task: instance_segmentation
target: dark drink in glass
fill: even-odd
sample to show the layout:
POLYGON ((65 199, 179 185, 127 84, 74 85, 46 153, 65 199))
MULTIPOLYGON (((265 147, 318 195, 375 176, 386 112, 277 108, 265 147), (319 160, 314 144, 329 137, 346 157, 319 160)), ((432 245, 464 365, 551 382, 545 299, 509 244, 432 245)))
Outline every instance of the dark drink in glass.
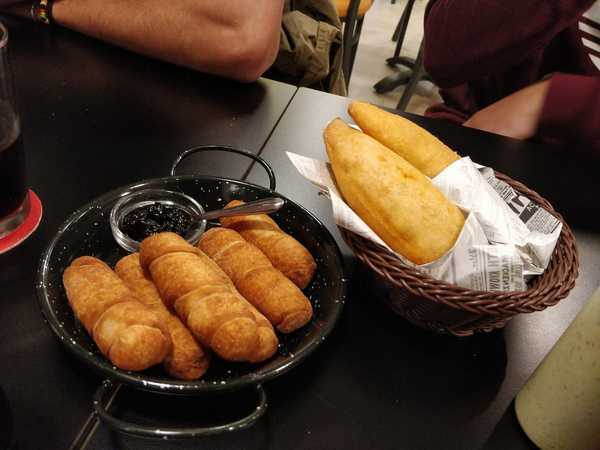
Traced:
POLYGON ((25 186, 25 172, 23 148, 19 133, 17 121, 13 119, 13 124, 6 126, 11 120, 10 116, 2 116, 4 112, 0 106, 0 192, 2 193, 0 197, 0 217, 5 217, 14 212, 21 206, 25 198, 26 191, 25 186))
POLYGON ((0 22, 0 238, 4 237, 19 226, 25 218, 29 210, 29 205, 25 175, 25 163, 24 152, 20 135, 20 125, 15 105, 12 80, 7 54, 8 34, 6 29, 0 22))

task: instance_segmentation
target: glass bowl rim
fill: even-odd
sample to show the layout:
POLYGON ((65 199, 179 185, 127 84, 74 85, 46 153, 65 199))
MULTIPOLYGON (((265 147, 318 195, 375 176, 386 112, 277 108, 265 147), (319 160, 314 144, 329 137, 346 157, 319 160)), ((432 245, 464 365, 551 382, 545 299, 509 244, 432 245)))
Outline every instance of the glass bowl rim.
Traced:
MULTIPOLYGON (((114 205, 111 209, 109 219, 110 226, 114 239, 120 247, 129 252, 134 252, 139 251, 140 242, 132 238, 126 234, 120 229, 121 211, 125 205, 133 199, 150 194, 165 195, 185 200, 189 204, 185 204, 181 201, 175 203, 187 210, 193 210, 195 214, 200 214, 204 212, 204 208, 192 197, 181 192, 172 191, 167 189, 153 188, 147 188, 131 191, 121 197, 114 205)), ((198 228, 184 237, 190 244, 195 245, 206 228, 206 220, 202 220, 198 228)), ((153 199, 151 198, 146 201, 153 202, 160 202, 165 199, 153 199)), ((135 209, 135 205, 132 209, 131 210, 135 209)))

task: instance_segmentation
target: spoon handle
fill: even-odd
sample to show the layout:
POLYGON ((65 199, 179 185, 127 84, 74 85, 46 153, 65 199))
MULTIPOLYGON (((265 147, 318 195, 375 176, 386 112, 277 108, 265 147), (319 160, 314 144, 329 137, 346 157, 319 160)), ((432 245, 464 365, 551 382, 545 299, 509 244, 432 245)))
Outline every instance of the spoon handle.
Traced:
POLYGON ((279 198, 267 198, 249 202, 242 205, 230 208, 225 208, 206 212, 201 215, 199 219, 206 220, 211 220, 216 218, 223 217, 268 213, 274 212, 280 209, 285 203, 283 199, 279 198))

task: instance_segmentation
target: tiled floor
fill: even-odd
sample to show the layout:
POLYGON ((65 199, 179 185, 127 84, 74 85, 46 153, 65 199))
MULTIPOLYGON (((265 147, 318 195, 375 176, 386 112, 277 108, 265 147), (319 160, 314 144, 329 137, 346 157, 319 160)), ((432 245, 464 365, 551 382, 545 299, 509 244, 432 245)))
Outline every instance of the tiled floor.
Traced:
MULTIPOLYGON (((349 97, 365 100, 378 105, 395 108, 401 96, 404 85, 387 94, 377 94, 372 87, 379 80, 393 73, 396 69, 390 68, 385 61, 393 55, 396 43, 392 41, 391 37, 405 6, 405 0, 397 0, 395 4, 388 0, 375 0, 373 5, 366 15, 349 88, 349 97)), ((423 16, 427 0, 417 0, 411 16, 401 55, 415 57, 423 34, 423 16)), ((421 81, 408 106, 407 111, 422 114, 430 104, 441 102, 436 86, 428 82, 421 81)))

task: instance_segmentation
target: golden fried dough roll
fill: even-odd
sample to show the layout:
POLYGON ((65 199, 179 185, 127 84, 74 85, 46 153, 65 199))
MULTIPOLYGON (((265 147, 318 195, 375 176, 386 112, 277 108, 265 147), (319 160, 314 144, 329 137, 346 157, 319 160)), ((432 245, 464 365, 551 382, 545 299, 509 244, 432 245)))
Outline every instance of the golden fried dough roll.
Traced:
POLYGON ((171 349, 171 342, 168 332, 154 313, 137 299, 118 276, 104 262, 92 257, 81 257, 73 261, 63 274, 63 282, 69 303, 78 318, 96 343, 103 354, 116 366, 125 370, 142 370, 159 363, 163 361, 171 349))
POLYGON ((99 265, 108 269, 113 270, 106 263, 99 259, 95 257, 89 256, 80 256, 72 261, 70 265, 74 267, 78 266, 91 265, 99 265))
POLYGON ((190 244, 178 235, 174 233, 164 234, 166 233, 160 233, 158 234, 151 235, 144 239, 146 243, 144 252, 140 252, 140 264, 146 272, 149 268, 150 263, 160 256, 170 253, 179 252, 186 252, 197 253, 195 247, 190 244), (160 242, 158 245, 154 245, 154 241, 160 242))
POLYGON ((427 176, 433 178, 449 165, 460 158, 460 156, 427 131, 411 121, 396 114, 388 112, 368 103, 353 101, 348 108, 348 112, 358 126, 367 134, 402 157, 427 176))
POLYGON ((265 316, 258 311, 253 305, 248 302, 248 305, 257 323, 258 338, 259 342, 253 362, 258 362, 263 361, 271 357, 276 352, 279 342, 272 325, 265 316))
POLYGON ((309 301, 298 287, 273 266, 268 258, 255 246, 247 241, 238 233, 234 230, 225 228, 213 228, 204 233, 198 243, 198 247, 205 253, 214 260, 233 282, 238 291, 264 315, 281 332, 288 333, 305 325, 312 318, 312 307, 309 301))
POLYGON ((169 374, 179 379, 190 380, 198 379, 205 373, 209 365, 209 356, 181 321, 166 308, 152 280, 143 270, 140 264, 138 253, 133 253, 120 259, 115 266, 115 271, 141 302, 150 308, 167 328, 172 342, 172 350, 163 362, 165 369, 169 374))
MULTIPOLYGON (((311 280, 316 269, 316 263, 309 251, 293 237, 281 230, 275 221, 265 214, 226 217, 220 218, 221 224, 225 227, 233 229, 241 234, 243 238, 257 247, 266 255, 276 269, 280 271, 301 289, 307 287, 311 280)), ((226 208, 237 206, 245 202, 234 200, 227 204, 226 208)))
MULTIPOLYGON (((270 321, 253 305, 245 299, 248 308, 250 309, 256 321, 259 341, 258 350, 255 356, 255 361, 262 361, 272 356, 275 352, 279 343, 270 321)), ((202 261, 216 273, 220 277, 222 281, 230 286, 230 289, 238 293, 232 281, 222 269, 209 257, 203 251, 199 251, 198 255, 202 261)))
POLYGON ((277 347, 277 339, 270 324, 258 320, 252 306, 238 293, 231 281, 213 261, 178 235, 171 233, 159 233, 142 241, 140 250, 141 260, 149 263, 149 271, 162 299, 168 307, 172 307, 180 318, 200 342, 226 360, 239 361, 259 362, 273 355, 277 347), (145 254, 155 255, 155 259, 144 257, 145 254), (170 248, 178 251, 169 252, 170 248))
POLYGON ((367 135, 350 127, 340 119, 336 119, 327 126, 324 135, 325 143, 338 187, 347 203, 371 228, 380 238, 394 250, 416 264, 424 264, 438 259, 453 246, 464 225, 464 214, 452 203, 417 169, 401 157, 367 135))

